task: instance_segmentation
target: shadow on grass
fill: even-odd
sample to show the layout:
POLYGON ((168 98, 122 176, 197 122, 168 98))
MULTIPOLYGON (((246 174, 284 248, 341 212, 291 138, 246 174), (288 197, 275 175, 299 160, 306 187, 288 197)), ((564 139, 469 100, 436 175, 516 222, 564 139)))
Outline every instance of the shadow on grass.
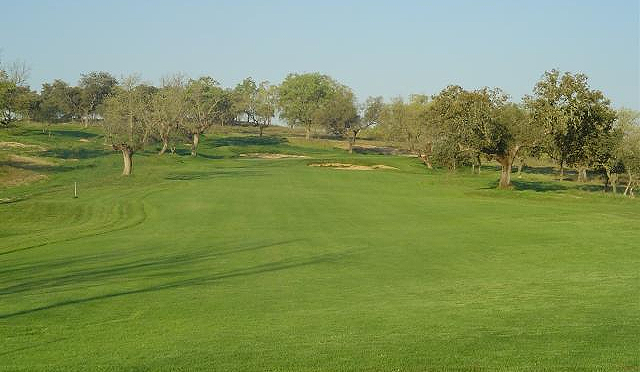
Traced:
POLYGON ((224 159, 224 156, 220 155, 212 155, 203 153, 199 153, 198 152, 197 157, 208 159, 215 159, 213 160, 220 159, 224 159))
POLYGON ((217 138, 203 141, 213 146, 213 147, 230 146, 242 146, 265 145, 278 145, 287 142, 287 139, 283 137, 269 136, 265 136, 261 137, 257 136, 245 136, 241 137, 231 137, 217 138))
POLYGON ((355 153, 367 155, 394 155, 400 153, 397 149, 390 147, 360 147, 356 145, 352 148, 355 153))
MULTIPOLYGON (((76 139, 82 139, 84 138, 89 139, 93 138, 98 137, 98 134, 83 131, 77 130, 61 130, 57 129, 59 130, 51 130, 50 133, 55 136, 68 137, 70 137, 76 139)), ((48 130, 45 134, 49 133, 48 130)))
MULTIPOLYGON (((151 278, 159 278, 172 276, 194 274, 194 269, 187 266, 218 256, 247 251, 262 249, 289 243, 295 241, 285 241, 207 254, 192 254, 173 256, 147 261, 142 260, 113 266, 108 268, 88 269, 57 277, 44 278, 16 285, 0 290, 0 295, 18 293, 46 288, 53 288, 68 285, 80 284, 85 288, 92 286, 102 286, 107 281, 112 281, 116 279, 130 279, 135 277, 145 281, 151 278)), ((140 294, 187 287, 210 285, 224 279, 257 275, 324 263, 336 263, 348 253, 339 254, 323 254, 301 259, 286 259, 224 271, 212 274, 209 269, 203 268, 199 271, 206 274, 143 287, 136 289, 119 291, 93 296, 69 299, 45 305, 4 314, 0 314, 0 319, 6 319, 21 315, 67 306, 97 301, 134 294, 140 294)))
POLYGON ((223 177, 234 177, 255 176, 264 175, 264 173, 259 171, 251 170, 215 170, 211 171, 188 172, 174 173, 166 176, 165 179, 182 181, 187 180, 196 180, 216 178, 223 177))
POLYGON ((43 172, 62 172, 87 168, 95 167, 95 164, 79 164, 71 166, 66 165, 48 164, 31 163, 27 162, 13 161, 0 161, 0 166, 7 166, 15 168, 32 171, 43 172))
POLYGON ((52 157, 66 159, 84 159, 95 158, 112 154, 115 151, 107 151, 99 149, 73 148, 57 148, 53 149, 50 149, 43 152, 42 155, 48 157, 52 157))
POLYGON ((254 251, 296 242, 300 240, 289 240, 267 244, 216 251, 179 254, 153 259, 138 260, 113 265, 107 268, 102 266, 79 270, 72 273, 60 275, 43 276, 40 274, 48 271, 80 264, 93 264, 98 265, 102 262, 118 257, 112 254, 86 256, 48 262, 46 261, 21 267, 15 270, 9 270, 13 275, 21 274, 22 283, 0 288, 0 296, 19 293, 36 289, 40 290, 48 288, 54 288, 70 284, 78 284, 93 281, 101 281, 120 276, 130 277, 153 271, 178 267, 185 265, 193 264, 213 258, 249 251, 254 251))
MULTIPOLYGON (((553 191, 558 191, 567 190, 567 187, 559 183, 549 182, 530 181, 516 180, 512 180, 512 184, 514 189, 522 191, 548 192, 553 191)), ((496 182, 495 185, 497 187, 498 182, 496 182)))
MULTIPOLYGON (((522 191, 548 192, 568 190, 568 188, 562 184, 551 182, 524 181, 524 180, 512 180, 511 182, 513 190, 522 191)), ((488 185, 489 186, 481 189, 497 189, 499 181, 495 180, 488 185)))
POLYGON ((585 184, 580 184, 575 187, 575 188, 582 191, 595 192, 600 192, 604 191, 604 187, 603 185, 585 184))

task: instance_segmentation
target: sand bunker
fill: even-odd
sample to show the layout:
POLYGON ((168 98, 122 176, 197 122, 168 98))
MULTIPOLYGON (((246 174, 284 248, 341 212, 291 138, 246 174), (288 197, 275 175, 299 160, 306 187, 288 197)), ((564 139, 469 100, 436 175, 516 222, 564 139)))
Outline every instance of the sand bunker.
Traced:
POLYGON ((268 153, 249 153, 247 154, 241 154, 238 156, 243 157, 253 158, 268 159, 276 159, 297 158, 307 158, 307 156, 299 155, 286 154, 268 153))
POLYGON ((20 149, 31 150, 44 151, 46 150, 43 146, 35 145, 25 144, 17 142, 0 142, 0 148, 3 149, 20 149))
POLYGON ((308 166, 319 167, 330 167, 335 169, 352 170, 367 170, 386 169, 397 170, 398 168, 381 164, 369 166, 344 163, 313 163, 308 166))
POLYGON ((82 138, 77 141, 82 142, 86 142, 84 143, 90 142, 90 140, 86 138, 82 138))

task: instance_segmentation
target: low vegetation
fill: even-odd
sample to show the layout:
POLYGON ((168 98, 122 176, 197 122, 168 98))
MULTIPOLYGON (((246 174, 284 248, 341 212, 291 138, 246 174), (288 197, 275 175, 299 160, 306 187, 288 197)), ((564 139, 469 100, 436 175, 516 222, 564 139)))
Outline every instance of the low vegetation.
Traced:
POLYGON ((485 88, 469 91, 459 86, 449 86, 433 96, 413 95, 406 104, 400 96, 386 104, 381 97, 369 97, 360 105, 350 88, 328 76, 319 73, 289 74, 279 86, 264 81, 259 84, 248 77, 232 89, 222 87, 215 79, 207 76, 191 79, 179 74, 164 77, 160 87, 143 83, 137 74, 117 80, 106 72, 92 72, 81 76, 78 86, 73 87, 60 80, 44 85, 39 95, 24 85, 25 69, 8 71, 0 70, 0 110, 4 127, 18 120, 28 118, 47 123, 75 120, 83 122, 85 128, 93 121, 102 127, 107 141, 123 156, 123 175, 131 175, 134 154, 150 144, 159 144, 158 155, 175 150, 177 144, 186 141, 191 143, 191 156, 197 156, 201 136, 214 126, 256 126, 261 137, 276 116, 293 128, 303 128, 307 141, 318 128, 326 135, 344 138, 351 153, 359 135, 364 132, 370 137, 393 142, 420 158, 429 169, 437 166, 455 169, 462 165, 470 165, 479 171, 484 161, 498 162, 502 170, 497 187, 512 188, 511 173, 516 161, 519 168, 532 160, 541 158, 554 161, 559 170, 558 179, 563 181, 566 167, 577 168, 579 182, 586 182, 591 175, 601 178, 605 189, 617 192, 622 181, 624 194, 633 197, 640 181, 640 113, 628 109, 612 110, 609 99, 600 91, 589 87, 586 75, 549 70, 521 102, 511 102, 509 95, 498 88, 485 88))

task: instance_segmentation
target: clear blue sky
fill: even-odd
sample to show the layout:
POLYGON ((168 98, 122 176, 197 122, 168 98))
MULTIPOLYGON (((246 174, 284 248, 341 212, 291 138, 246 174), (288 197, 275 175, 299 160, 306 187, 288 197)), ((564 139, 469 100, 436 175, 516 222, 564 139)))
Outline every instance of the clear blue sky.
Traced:
POLYGON ((545 70, 554 68, 588 74, 592 87, 603 90, 615 105, 640 109, 639 0, 585 1, 572 0, 408 1, 189 1, 44 1, 4 1, 0 26, 0 45, 3 61, 24 60, 32 67, 31 86, 39 89, 41 83, 59 78, 75 84, 83 71, 104 70, 117 75, 139 71, 147 81, 156 82, 166 73, 183 72, 191 76, 211 75, 226 86, 233 86, 246 76, 278 83, 290 72, 323 72, 352 87, 361 100, 372 94, 390 97, 415 93, 435 94, 448 84, 459 84, 467 88, 494 86, 502 87, 517 100, 530 91, 545 70))

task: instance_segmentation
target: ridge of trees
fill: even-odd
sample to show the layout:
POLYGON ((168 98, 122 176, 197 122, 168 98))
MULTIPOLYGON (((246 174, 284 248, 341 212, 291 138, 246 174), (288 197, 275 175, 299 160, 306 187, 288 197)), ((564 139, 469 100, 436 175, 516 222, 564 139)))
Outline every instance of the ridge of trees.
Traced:
POLYGON ((159 155, 175 150, 176 142, 187 140, 191 143, 191 155, 196 157, 201 135, 215 125, 249 125, 257 127, 261 136, 276 116, 289 126, 302 128, 308 140, 316 129, 323 129, 326 133, 344 138, 349 152, 353 152, 358 136, 364 131, 394 142, 416 156, 429 168, 440 166, 452 169, 469 164, 479 174, 483 160, 495 160, 502 168, 498 188, 510 188, 513 165, 518 162, 519 174, 527 159, 546 155, 559 166, 559 180, 564 179, 566 166, 578 169, 578 181, 586 181, 590 171, 603 175, 606 189, 616 192, 621 178, 627 179, 623 194, 632 195, 640 183, 640 113, 627 109, 613 110, 609 101, 602 92, 589 87, 587 75, 551 70, 546 72, 522 102, 512 102, 507 94, 498 88, 465 89, 453 84, 434 95, 411 95, 406 101, 399 97, 386 102, 380 97, 369 97, 360 105, 350 88, 327 75, 317 73, 289 74, 279 86, 266 81, 257 83, 250 76, 232 88, 224 88, 214 79, 207 76, 191 79, 179 74, 165 77, 159 87, 143 83, 137 75, 117 79, 105 72, 92 72, 82 75, 76 87, 61 80, 43 84, 40 92, 33 92, 26 84, 29 69, 22 63, 3 68, 0 64, 0 125, 7 127, 15 121, 27 118, 48 123, 77 121, 86 126, 99 122, 114 150, 121 151, 123 156, 123 174, 131 174, 134 154, 150 143, 160 144, 159 155))

